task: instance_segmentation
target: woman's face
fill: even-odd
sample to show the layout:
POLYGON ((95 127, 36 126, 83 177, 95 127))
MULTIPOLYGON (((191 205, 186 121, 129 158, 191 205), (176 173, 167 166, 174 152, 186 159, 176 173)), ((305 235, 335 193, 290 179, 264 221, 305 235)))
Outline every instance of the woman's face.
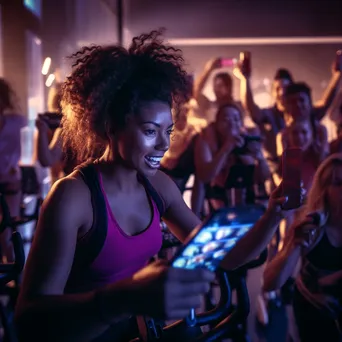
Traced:
POLYGON ((238 110, 236 108, 232 107, 224 107, 220 112, 217 117, 216 122, 216 128, 219 135, 223 138, 229 134, 233 136, 235 136, 239 135, 242 127, 242 123, 240 114, 238 110))
POLYGON ((327 193, 328 207, 331 212, 334 216, 338 213, 341 217, 342 215, 341 207, 342 195, 342 166, 340 165, 338 166, 334 166, 333 175, 330 185, 328 185, 327 193))
POLYGON ((311 144, 313 139, 311 126, 310 123, 305 121, 306 122, 303 122, 293 123, 290 129, 290 142, 293 147, 298 147, 304 150, 307 150, 311 144))
POLYGON ((117 144, 119 153, 121 158, 128 167, 135 169, 139 172, 147 176, 154 175, 160 166, 160 162, 166 152, 169 148, 170 141, 170 137, 173 127, 171 109, 168 104, 159 101, 145 102, 141 106, 138 115, 133 115, 129 118, 125 128, 118 135, 117 144))

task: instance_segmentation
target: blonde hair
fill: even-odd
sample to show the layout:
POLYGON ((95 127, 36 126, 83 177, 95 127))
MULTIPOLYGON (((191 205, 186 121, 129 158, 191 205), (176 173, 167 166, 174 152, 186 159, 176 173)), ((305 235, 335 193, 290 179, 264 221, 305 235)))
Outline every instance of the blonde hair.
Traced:
POLYGON ((313 180, 313 184, 308 194, 307 199, 307 203, 303 211, 304 216, 314 212, 318 212, 322 214, 323 222, 322 221, 323 226, 327 221, 329 216, 329 207, 327 192, 329 186, 333 180, 335 169, 336 171, 336 166, 342 166, 342 153, 333 154, 323 161, 319 167, 316 172, 313 180))

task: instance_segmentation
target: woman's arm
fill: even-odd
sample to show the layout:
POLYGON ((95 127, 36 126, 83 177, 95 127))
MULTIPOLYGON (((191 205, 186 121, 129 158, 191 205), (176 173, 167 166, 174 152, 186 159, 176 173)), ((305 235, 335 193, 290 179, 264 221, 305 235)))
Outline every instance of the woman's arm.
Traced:
POLYGON ((202 222, 191 210, 184 201, 184 200, 177 186, 171 178, 162 172, 158 171, 154 177, 150 179, 151 182, 164 201, 165 207, 165 212, 163 216, 163 219, 173 234, 182 242, 184 242, 192 230, 202 222))
POLYGON ((266 267, 264 273, 264 283, 263 287, 265 291, 272 291, 278 289, 283 286, 289 277, 291 277, 303 253, 307 253, 316 243, 313 238, 317 226, 313 225, 313 220, 311 216, 296 221, 289 229, 284 240, 284 245, 282 249, 266 267))
POLYGON ((195 174, 191 197, 191 208, 194 213, 199 217, 201 216, 204 204, 205 197, 206 193, 205 184, 199 180, 199 179, 195 174))
POLYGON ((79 229, 89 224, 92 220, 88 213, 92 213, 89 191, 81 181, 74 178, 66 178, 56 183, 43 205, 34 239, 25 269, 23 282, 16 309, 16 322, 21 341, 91 341, 107 329, 110 325, 100 315, 107 317, 108 322, 114 322, 131 310, 127 307, 131 294, 125 284, 118 284, 100 292, 91 292, 80 294, 64 294, 64 290, 73 261, 77 237, 79 229))
POLYGON ((267 292, 276 290, 282 287, 285 283, 292 275, 300 258, 301 254, 301 249, 299 246, 295 246, 287 245, 280 251, 276 255, 266 266, 263 276, 263 290, 267 292))
POLYGON ((218 151, 214 156, 213 156, 208 143, 204 139, 202 135, 199 135, 195 142, 194 156, 195 162, 195 169, 196 177, 205 184, 209 183, 220 173, 226 162, 228 157, 231 152, 233 148, 232 142, 225 143, 218 151))
POLYGON ((216 58, 211 60, 207 62, 203 71, 201 75, 195 80, 193 92, 193 96, 195 100, 196 100, 200 107, 208 107, 208 106, 210 102, 208 98, 203 94, 203 90, 212 72, 216 69, 220 68, 221 64, 220 59, 216 58))
POLYGON ((267 180, 271 179, 272 176, 268 165, 266 160, 261 151, 259 156, 258 154, 256 161, 257 162, 256 166, 256 170, 255 179, 257 183, 258 184, 263 183, 267 180))
POLYGON ((317 124, 316 128, 317 132, 317 135, 314 142, 313 143, 313 149, 316 155, 318 166, 329 154, 330 150, 330 146, 328 142, 328 135, 326 127, 320 124, 317 124))
POLYGON ((338 87, 339 87, 341 79, 341 71, 337 71, 333 70, 331 78, 327 87, 325 90, 321 100, 317 103, 315 105, 313 108, 313 114, 317 120, 321 120, 328 112, 330 106, 332 105, 336 95, 338 87))
POLYGON ((240 75, 236 75, 240 80, 240 96, 243 107, 249 114, 253 122, 257 125, 261 125, 266 119, 265 111, 259 108, 255 102, 253 96, 253 94, 249 77, 246 77, 241 74, 240 75))
POLYGON ((230 270, 245 264, 257 258, 267 246, 271 240, 275 232, 278 227, 283 216, 281 209, 281 205, 285 203, 285 199, 282 195, 282 188, 280 186, 271 193, 268 207, 265 213, 254 225, 249 231, 236 245, 229 253, 229 257, 225 259, 223 267, 226 269, 230 270))
MULTIPOLYGON (((237 243, 236 247, 229 252, 229 258, 224 266, 228 269, 233 269, 245 264, 250 261, 258 257, 268 244, 279 224, 282 217, 280 213, 280 204, 284 204, 284 199, 280 197, 281 190, 278 188, 272 193, 268 210, 263 216, 246 235, 237 243)), ((192 230, 201 223, 197 216, 188 208, 175 184, 166 175, 159 172, 155 182, 155 186, 163 198, 167 209, 163 218, 166 223, 172 232, 183 242, 192 230)))

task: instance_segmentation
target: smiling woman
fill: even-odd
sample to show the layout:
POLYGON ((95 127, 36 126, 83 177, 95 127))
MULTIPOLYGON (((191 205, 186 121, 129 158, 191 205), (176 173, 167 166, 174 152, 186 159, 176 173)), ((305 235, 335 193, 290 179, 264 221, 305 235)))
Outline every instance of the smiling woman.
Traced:
POLYGON ((85 47, 71 57, 76 59, 73 70, 63 86, 62 97, 63 116, 62 125, 64 148, 72 150, 79 161, 88 160, 67 177, 55 183, 42 208, 34 241, 27 263, 16 315, 21 340, 78 341, 127 341, 138 335, 133 315, 144 314, 154 317, 183 318, 192 307, 197 307, 213 276, 205 272, 192 272, 182 275, 182 270, 170 270, 159 264, 153 264, 148 268, 144 268, 152 257, 158 253, 162 243, 160 220, 162 216, 172 231, 180 240, 184 240, 188 233, 200 222, 184 202, 180 193, 171 179, 158 170, 162 158, 168 149, 173 126, 171 108, 180 105, 188 92, 188 78, 184 70, 181 52, 163 43, 158 30, 135 38, 128 50, 118 46, 102 46, 85 47), (192 290, 183 291, 183 283, 192 290), (51 322, 55 322, 57 329, 51 329, 51 322), (177 303, 169 308, 166 303, 177 303), (49 325, 49 331, 42 329, 49 325), (40 322, 39 327, 33 322, 40 322))

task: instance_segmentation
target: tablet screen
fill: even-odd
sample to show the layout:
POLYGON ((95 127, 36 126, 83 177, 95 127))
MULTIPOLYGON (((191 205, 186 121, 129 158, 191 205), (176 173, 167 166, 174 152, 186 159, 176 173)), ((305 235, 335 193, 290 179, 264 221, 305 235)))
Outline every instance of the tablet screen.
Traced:
POLYGON ((224 209, 216 213, 202 226, 197 233, 175 258, 172 263, 173 267, 190 269, 199 268, 206 268, 212 271, 215 271, 225 256, 250 229, 263 213, 260 209, 250 213, 241 211, 224 209))

